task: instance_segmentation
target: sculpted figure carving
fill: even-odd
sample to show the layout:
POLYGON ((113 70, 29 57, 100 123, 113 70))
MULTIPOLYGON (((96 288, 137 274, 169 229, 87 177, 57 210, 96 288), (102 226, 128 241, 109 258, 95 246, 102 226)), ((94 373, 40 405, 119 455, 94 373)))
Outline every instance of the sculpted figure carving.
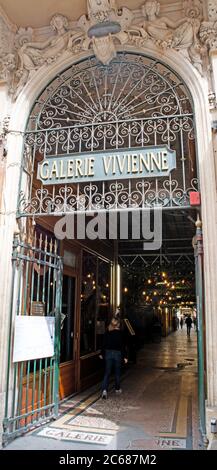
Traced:
POLYGON ((168 17, 158 17, 160 10, 160 3, 156 0, 147 0, 143 6, 142 9, 144 15, 147 19, 143 25, 142 35, 147 38, 150 37, 159 45, 167 47, 187 47, 197 40, 197 36, 200 26, 200 21, 198 17, 200 13, 197 8, 188 9, 187 14, 188 15, 176 22, 171 21, 168 17))
POLYGON ((91 21, 93 23, 99 22, 103 22, 107 20, 112 12, 113 10, 116 14, 117 10, 116 1, 114 0, 87 0, 87 5, 88 17, 91 21))
POLYGON ((127 7, 122 7, 119 11, 116 4, 116 0, 87 0, 87 7, 88 15, 82 15, 77 23, 79 28, 81 28, 84 32, 86 37, 83 43, 83 48, 87 50, 92 45, 95 55, 102 63, 107 65, 116 55, 115 39, 119 41, 122 44, 128 41, 128 36, 126 31, 133 19, 133 14, 127 7))
POLYGON ((188 57, 202 75, 202 63, 201 54, 202 50, 198 35, 200 29, 201 19, 201 5, 199 0, 185 0, 183 4, 185 16, 178 21, 175 22, 166 17, 159 17, 160 7, 159 1, 155 0, 146 0, 146 1, 142 8, 143 15, 145 16, 146 20, 140 27, 136 26, 133 26, 132 31, 132 39, 134 35, 134 42, 144 45, 147 41, 152 42, 158 46, 168 48, 185 49, 188 55, 188 57))
POLYGON ((16 59, 15 54, 9 53, 3 57, 1 61, 0 70, 0 75, 1 79, 7 80, 9 84, 11 82, 11 78, 13 75, 13 73, 16 69, 16 59))
POLYGON ((217 4, 216 0, 210 0, 208 3, 208 21, 205 21, 201 24, 200 33, 199 33, 201 41, 210 49, 216 50, 217 46, 217 4))
POLYGON ((126 7, 118 8, 116 0, 87 0, 87 15, 82 15, 76 25, 76 31, 70 30, 67 18, 61 14, 57 14, 52 17, 50 25, 55 33, 45 41, 33 41, 34 32, 31 27, 21 28, 13 33, 0 16, 0 78, 7 82, 15 99, 20 90, 27 82, 31 73, 44 65, 54 62, 60 55, 66 51, 73 53, 88 49, 92 47, 96 56, 104 64, 109 64, 116 54, 116 42, 134 44, 146 47, 146 42, 154 44, 160 47, 183 49, 185 54, 199 71, 202 72, 202 46, 198 38, 208 47, 217 47, 217 0, 208 0, 209 21, 201 23, 202 17, 200 0, 183 0, 184 17, 175 22, 165 16, 160 17, 160 4, 158 0, 146 0, 142 8, 144 18, 143 23, 139 25, 134 22, 134 13, 126 7))
POLYGON ((167 18, 163 17, 159 18, 158 16, 160 11, 160 3, 156 0, 147 0, 142 7, 142 12, 144 16, 147 20, 143 24, 143 28, 142 35, 147 38, 149 37, 157 41, 157 43, 162 44, 162 42, 166 42, 167 45, 170 41, 171 43, 173 33, 171 28, 174 28, 174 23, 167 18))
POLYGON ((112 59, 116 56, 116 49, 110 33, 109 35, 101 38, 96 38, 94 37, 92 42, 93 46, 94 54, 95 52, 96 57, 98 57, 103 64, 109 64, 112 59))
POLYGON ((43 65, 48 64, 56 60, 59 55, 63 52, 71 47, 74 39, 81 34, 68 29, 68 22, 67 18, 59 14, 55 14, 51 20, 50 24, 52 28, 55 32, 56 36, 52 37, 45 41, 41 42, 26 42, 18 49, 18 53, 20 64, 17 74, 17 77, 20 77, 20 81, 19 86, 23 86, 28 78, 30 71, 34 70, 43 65))
POLYGON ((200 5, 197 0, 187 0, 183 2, 185 16, 183 24, 176 29, 173 36, 172 47, 182 46, 184 47, 188 47, 192 46, 197 47, 199 46, 199 42, 198 35, 200 27, 201 21, 201 9, 200 5))

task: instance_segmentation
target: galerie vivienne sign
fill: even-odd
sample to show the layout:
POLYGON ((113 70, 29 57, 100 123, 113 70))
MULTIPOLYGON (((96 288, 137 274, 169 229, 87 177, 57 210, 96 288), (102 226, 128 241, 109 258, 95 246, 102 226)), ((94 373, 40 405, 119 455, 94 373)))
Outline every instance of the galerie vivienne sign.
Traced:
POLYGON ((168 176, 171 171, 176 168, 176 152, 170 149, 166 146, 156 146, 143 148, 126 150, 113 150, 101 152, 95 152, 80 154, 67 155, 66 157, 56 156, 48 157, 39 164, 37 177, 46 185, 51 184, 72 183, 89 181, 105 181, 105 180, 155 177, 168 176))

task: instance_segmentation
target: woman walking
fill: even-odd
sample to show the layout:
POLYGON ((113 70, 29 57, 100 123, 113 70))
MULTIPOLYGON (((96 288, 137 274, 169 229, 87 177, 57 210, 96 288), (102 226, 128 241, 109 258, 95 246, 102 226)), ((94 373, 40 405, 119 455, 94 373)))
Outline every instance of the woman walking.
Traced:
POLYGON ((101 359, 105 358, 105 373, 102 385, 102 398, 106 399, 108 395, 109 377, 114 366, 115 374, 115 390, 117 394, 121 393, 120 385, 120 381, 121 367, 122 357, 124 357, 124 362, 127 363, 128 361, 126 353, 125 344, 123 333, 120 328, 120 320, 116 318, 113 318, 104 336, 103 347, 101 355, 99 356, 101 359))

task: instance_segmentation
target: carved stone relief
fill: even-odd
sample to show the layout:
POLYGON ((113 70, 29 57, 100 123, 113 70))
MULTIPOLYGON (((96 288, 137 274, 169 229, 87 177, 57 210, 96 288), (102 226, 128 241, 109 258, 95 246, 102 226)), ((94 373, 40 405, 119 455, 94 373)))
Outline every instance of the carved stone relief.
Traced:
POLYGON ((203 43, 211 50, 216 50, 217 48, 217 0, 209 0, 208 3, 208 21, 206 21, 202 22, 200 30, 200 38, 202 42, 203 43))
POLYGON ((45 40, 35 40, 34 31, 29 27, 20 29, 15 33, 10 30, 4 19, 0 17, 0 79, 7 81, 9 85, 9 91, 16 97, 34 72, 43 66, 48 66, 64 54, 74 54, 85 50, 92 49, 99 60, 104 64, 108 64, 115 57, 117 44, 131 44, 147 48, 175 49, 183 53, 202 74, 203 58, 205 47, 214 46, 216 39, 217 10, 216 1, 209 0, 209 22, 202 22, 202 5, 201 0, 183 0, 183 17, 176 22, 167 17, 160 14, 160 3, 156 0, 147 0, 142 4, 140 20, 136 19, 133 12, 125 7, 118 9, 116 0, 87 0, 87 14, 80 17, 74 28, 70 28, 68 19, 60 14, 55 14, 50 21, 50 30, 54 32, 45 40))
POLYGON ((13 51, 14 45, 14 32, 11 31, 9 26, 6 22, 2 15, 0 17, 0 80, 9 81, 17 66, 16 57, 13 51))
POLYGON ((51 19, 50 25, 53 30, 55 35, 42 42, 32 42, 28 40, 28 33, 31 37, 31 31, 28 27, 28 30, 24 31, 19 30, 16 39, 18 45, 17 52, 19 59, 19 66, 16 75, 18 79, 17 89, 19 89, 24 86, 28 79, 30 72, 39 68, 44 65, 48 65, 57 60, 62 53, 73 48, 73 43, 80 37, 80 33, 68 29, 68 19, 62 15, 56 14, 51 19))
POLYGON ((115 40, 122 44, 127 42, 128 36, 126 32, 133 20, 134 15, 128 8, 124 7, 118 10, 115 0, 87 0, 87 7, 88 15, 82 15, 77 24, 86 35, 86 39, 83 44, 84 49, 88 49, 92 46, 95 54, 103 64, 109 64, 110 62, 116 54, 116 49, 115 40))
POLYGON ((209 21, 217 21, 217 0, 208 0, 208 15, 209 21))
MULTIPOLYGON (((140 34, 142 41, 134 40, 141 45, 147 43, 153 43, 157 46, 163 48, 174 48, 178 50, 185 49, 187 50, 189 58, 197 69, 202 73, 202 61, 201 54, 202 52, 198 34, 200 27, 202 15, 202 11, 201 2, 198 0, 185 0, 183 3, 184 17, 175 22, 171 21, 168 17, 160 16, 160 3, 156 0, 146 0, 142 8, 142 12, 145 20, 140 27, 135 28, 135 31, 140 34)), ((131 40, 135 39, 132 32, 131 40)))
POLYGON ((87 0, 87 6, 88 18, 91 24, 94 24, 103 22, 107 21, 113 17, 114 17, 114 19, 117 14, 117 8, 116 1, 114 0, 87 0))

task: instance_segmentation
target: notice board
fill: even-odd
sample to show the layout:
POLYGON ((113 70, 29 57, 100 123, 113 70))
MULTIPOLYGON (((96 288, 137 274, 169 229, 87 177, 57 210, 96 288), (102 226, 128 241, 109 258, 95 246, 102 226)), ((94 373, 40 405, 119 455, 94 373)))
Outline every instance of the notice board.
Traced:
POLYGON ((13 353, 13 362, 18 362, 35 359, 39 359, 48 357, 52 357, 54 353, 55 319, 54 317, 31 316, 17 316, 15 322, 14 344, 13 353))

